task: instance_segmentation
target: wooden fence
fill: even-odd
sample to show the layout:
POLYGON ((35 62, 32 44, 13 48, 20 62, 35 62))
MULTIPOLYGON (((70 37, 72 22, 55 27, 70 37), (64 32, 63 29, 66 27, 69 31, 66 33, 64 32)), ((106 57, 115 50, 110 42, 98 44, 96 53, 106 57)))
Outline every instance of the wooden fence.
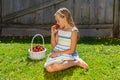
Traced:
POLYGON ((113 29, 113 36, 116 37, 120 37, 120 0, 114 0, 114 17, 113 21, 114 19, 113 24, 114 24, 113 29))
POLYGON ((1 3, 1 9, 0 13, 1 17, 1 24, 2 28, 1 32, 1 36, 9 35, 26 35, 26 36, 31 34, 32 35, 39 33, 46 35, 50 35, 50 31, 49 30, 51 25, 55 24, 54 14, 58 9, 62 7, 66 7, 71 11, 76 25, 79 29, 81 37, 82 36, 98 36, 96 37, 102 36, 113 37, 113 35, 118 36, 120 32, 119 21, 119 7, 120 1, 118 0, 33 0, 1 0, 0 5, 1 3), (14 26, 13 24, 14 22, 14 26))

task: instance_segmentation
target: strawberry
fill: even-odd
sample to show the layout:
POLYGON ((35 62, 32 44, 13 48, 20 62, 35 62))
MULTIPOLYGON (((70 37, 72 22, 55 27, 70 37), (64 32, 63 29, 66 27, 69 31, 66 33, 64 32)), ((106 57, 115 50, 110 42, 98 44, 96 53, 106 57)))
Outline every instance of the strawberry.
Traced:
POLYGON ((38 45, 34 46, 37 48, 35 49, 40 49, 40 46, 38 45))
MULTIPOLYGON (((33 47, 32 46, 32 51, 35 52, 39 52, 44 50, 44 47, 42 46, 37 45, 33 47)), ((30 48, 30 50, 31 50, 31 49, 30 48)))
POLYGON ((34 47, 32 48, 33 52, 37 52, 38 50, 37 51, 36 47, 34 47))
POLYGON ((54 28, 57 29, 61 28, 60 27, 57 23, 54 28))

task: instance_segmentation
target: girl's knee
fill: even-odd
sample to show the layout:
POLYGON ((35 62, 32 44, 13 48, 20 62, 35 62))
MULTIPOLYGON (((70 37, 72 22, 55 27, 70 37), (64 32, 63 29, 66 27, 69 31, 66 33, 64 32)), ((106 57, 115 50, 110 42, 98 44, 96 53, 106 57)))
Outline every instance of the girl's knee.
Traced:
POLYGON ((51 65, 46 67, 46 71, 48 72, 52 72, 59 71, 60 70, 60 66, 57 64, 53 64, 51 65))
POLYGON ((51 66, 52 65, 48 66, 47 65, 46 70, 48 72, 53 72, 53 70, 51 66))

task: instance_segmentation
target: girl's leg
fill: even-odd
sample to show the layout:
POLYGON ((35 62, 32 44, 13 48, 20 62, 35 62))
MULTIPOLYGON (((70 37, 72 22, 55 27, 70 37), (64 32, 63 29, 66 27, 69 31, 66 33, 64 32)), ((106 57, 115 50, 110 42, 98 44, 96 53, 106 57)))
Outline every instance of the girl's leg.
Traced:
POLYGON ((88 69, 88 65, 81 59, 78 59, 74 61, 65 61, 62 63, 55 63, 46 67, 46 70, 49 72, 53 72, 63 70, 73 66, 79 66, 85 69, 88 69))
POLYGON ((73 66, 77 66, 77 61, 71 61, 73 60, 69 61, 65 61, 62 63, 55 63, 50 65, 46 67, 46 70, 49 72, 53 72, 63 70, 73 66))

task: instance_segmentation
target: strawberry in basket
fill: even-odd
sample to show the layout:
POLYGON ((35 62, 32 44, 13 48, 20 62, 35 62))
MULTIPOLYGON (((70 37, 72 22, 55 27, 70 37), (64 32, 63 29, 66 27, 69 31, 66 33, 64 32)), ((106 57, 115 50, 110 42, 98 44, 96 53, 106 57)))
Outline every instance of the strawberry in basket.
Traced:
POLYGON ((57 23, 54 28, 57 29, 61 28, 60 27, 57 23))
POLYGON ((43 46, 37 45, 33 47, 32 46, 32 51, 35 52, 39 52, 44 50, 45 48, 43 46))

